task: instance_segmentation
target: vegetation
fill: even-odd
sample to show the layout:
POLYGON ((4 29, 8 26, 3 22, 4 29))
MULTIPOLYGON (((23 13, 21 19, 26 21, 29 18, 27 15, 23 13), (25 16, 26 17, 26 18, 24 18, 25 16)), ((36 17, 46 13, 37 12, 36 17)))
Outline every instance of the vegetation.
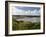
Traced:
POLYGON ((40 22, 35 22, 33 23, 29 21, 18 21, 12 17, 12 30, 27 30, 36 29, 40 29, 40 22))

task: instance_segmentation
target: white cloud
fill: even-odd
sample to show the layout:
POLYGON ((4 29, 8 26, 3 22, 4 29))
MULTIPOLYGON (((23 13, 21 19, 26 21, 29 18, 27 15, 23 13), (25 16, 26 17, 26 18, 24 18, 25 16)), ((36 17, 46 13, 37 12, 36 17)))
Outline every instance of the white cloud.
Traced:
POLYGON ((32 11, 31 10, 31 15, 40 15, 40 10, 36 10, 36 9, 32 11))
POLYGON ((13 8, 13 13, 11 14, 16 15, 40 15, 40 9, 39 11, 35 9, 36 10, 30 11, 31 10, 26 11, 21 9, 13 8))

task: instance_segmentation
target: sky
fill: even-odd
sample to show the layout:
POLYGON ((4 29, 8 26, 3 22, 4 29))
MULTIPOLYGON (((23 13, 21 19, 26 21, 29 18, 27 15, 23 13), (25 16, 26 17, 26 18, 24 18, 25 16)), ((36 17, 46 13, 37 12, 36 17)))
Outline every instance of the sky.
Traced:
POLYGON ((27 7, 19 6, 15 6, 14 8, 13 6, 12 12, 13 10, 12 15, 40 15, 40 7, 27 7))

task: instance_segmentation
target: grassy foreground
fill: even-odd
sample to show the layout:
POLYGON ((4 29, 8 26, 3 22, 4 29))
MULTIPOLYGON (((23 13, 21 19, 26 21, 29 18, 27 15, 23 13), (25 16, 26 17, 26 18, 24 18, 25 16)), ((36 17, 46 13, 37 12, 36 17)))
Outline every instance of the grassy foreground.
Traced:
POLYGON ((27 30, 36 29, 40 29, 40 22, 35 22, 33 23, 29 21, 18 21, 12 17, 12 30, 27 30))

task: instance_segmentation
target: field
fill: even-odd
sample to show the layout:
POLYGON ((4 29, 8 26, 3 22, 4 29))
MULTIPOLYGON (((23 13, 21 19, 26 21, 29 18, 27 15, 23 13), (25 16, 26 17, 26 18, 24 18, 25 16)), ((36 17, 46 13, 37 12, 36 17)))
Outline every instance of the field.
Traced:
MULTIPOLYGON (((38 22, 30 21, 32 20, 28 21, 27 22, 27 18, 26 21, 24 20, 18 20, 20 17, 21 19, 26 17, 26 18, 28 17, 24 16, 13 16, 12 19, 12 30, 30 30, 34 29, 32 30, 36 29, 40 29, 40 21, 37 19, 38 22)), ((29 20, 29 19, 28 18, 28 20, 29 20)))

